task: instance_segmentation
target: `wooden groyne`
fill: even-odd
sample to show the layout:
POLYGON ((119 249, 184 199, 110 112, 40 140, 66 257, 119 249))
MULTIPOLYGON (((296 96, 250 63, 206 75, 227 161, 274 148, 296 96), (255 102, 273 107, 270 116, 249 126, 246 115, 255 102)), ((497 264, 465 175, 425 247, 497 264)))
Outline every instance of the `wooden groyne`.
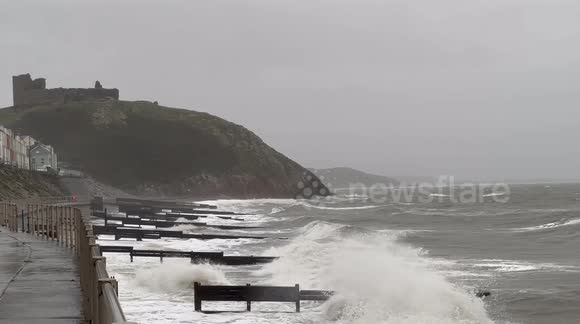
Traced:
POLYGON ((324 301, 330 298, 334 293, 333 291, 313 290, 300 290, 298 283, 294 286, 253 286, 249 284, 242 286, 208 285, 203 285, 195 281, 194 286, 194 309, 198 312, 202 312, 202 301, 227 301, 246 302, 246 311, 251 311, 251 302, 291 302, 295 304, 296 312, 300 312, 300 302, 304 300, 317 301, 324 301))
POLYGON ((162 263, 164 258, 183 258, 190 259, 191 263, 201 263, 208 262, 213 264, 230 265, 252 265, 265 263, 269 263, 278 258, 274 257, 252 256, 228 256, 224 255, 224 252, 202 252, 186 251, 164 250, 147 250, 135 249, 131 246, 105 246, 101 245, 100 248, 101 253, 124 253, 129 254, 131 263, 135 257, 150 257, 159 258, 162 263))
POLYGON ((200 209, 188 207, 166 207, 149 205, 145 206, 140 206, 118 204, 118 211, 124 213, 131 215, 136 215, 147 214, 152 215, 161 213, 166 214, 175 214, 180 215, 181 213, 197 215, 204 215, 227 216, 242 216, 246 214, 244 214, 227 211, 200 209))
POLYGON ((225 225, 213 225, 203 222, 184 222, 176 221, 175 218, 170 219, 145 218, 137 216, 114 216, 110 214, 106 211, 93 211, 91 215, 105 220, 105 226, 109 225, 109 222, 119 222, 121 226, 131 225, 144 226, 153 226, 157 228, 169 228, 180 225, 189 225, 203 227, 208 227, 227 230, 238 229, 257 229, 263 227, 249 226, 225 225))
POLYGON ((233 235, 207 234, 197 234, 185 233, 182 231, 158 230, 152 230, 133 228, 125 228, 114 226, 98 226, 94 225, 93 228, 95 235, 114 235, 116 240, 123 238, 131 238, 140 241, 144 239, 176 238, 183 239, 198 239, 202 240, 221 239, 255 239, 257 240, 264 239, 267 237, 257 236, 233 235))
POLYGON ((119 205, 132 205, 137 206, 150 205, 170 207, 198 208, 217 209, 217 206, 213 205, 197 203, 193 203, 175 201, 157 200, 146 199, 128 198, 117 198, 115 202, 119 205))
MULTIPOLYGON (((82 292, 82 298, 80 302, 85 322, 97 324, 128 324, 118 299, 118 284, 116 279, 108 275, 106 268, 106 259, 100 252, 89 221, 84 217, 79 209, 68 206, 40 205, 28 205, 25 210, 18 210, 17 205, 13 204, 0 203, 0 224, 15 232, 27 232, 31 239, 46 241, 48 245, 71 250, 78 263, 78 271, 80 278, 80 288, 82 292)), ((46 305, 35 305, 45 309, 53 309, 56 305, 51 303, 51 299, 47 298, 43 300, 34 299, 29 301, 30 312, 34 311, 35 303, 46 303, 46 305)), ((49 287, 62 284, 58 282, 49 282, 44 285, 29 289, 43 289, 37 287, 49 287)), ((53 268, 48 268, 41 271, 44 275, 53 268)), ((66 307, 74 307, 72 304, 66 307)), ((51 199, 52 202, 58 199, 51 199)))
MULTIPOLYGON (((196 312, 216 313, 216 311, 202 311, 202 301, 225 301, 246 302, 246 311, 251 311, 251 302, 290 302, 295 303, 296 312, 300 312, 300 301, 326 301, 336 293, 330 290, 300 290, 300 285, 290 286, 254 286, 250 284, 243 286, 221 285, 203 285, 195 281, 194 286, 194 308, 196 312)), ((475 293, 476 297, 483 298, 491 295, 490 291, 479 291, 475 293)))

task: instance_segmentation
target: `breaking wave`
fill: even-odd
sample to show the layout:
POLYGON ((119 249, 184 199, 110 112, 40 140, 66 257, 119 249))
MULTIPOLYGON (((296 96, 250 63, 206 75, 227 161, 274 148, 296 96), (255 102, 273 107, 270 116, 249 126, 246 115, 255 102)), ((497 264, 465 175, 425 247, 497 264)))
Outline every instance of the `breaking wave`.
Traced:
POLYGON ((200 282, 203 284, 229 284, 224 273, 213 265, 206 264, 167 263, 149 268, 137 270, 134 280, 137 286, 142 287, 155 292, 168 293, 183 291, 186 293, 191 294, 194 282, 200 282))
POLYGON ((315 221, 304 227, 299 235, 289 244, 283 247, 270 249, 266 254, 279 255, 280 259, 255 272, 255 275, 269 275, 269 284, 284 285, 301 284, 302 289, 333 289, 337 294, 323 305, 320 322, 355 323, 493 323, 487 315, 483 302, 467 290, 451 283, 431 265, 423 250, 414 248, 397 242, 397 234, 389 233, 379 233, 351 226, 315 221))

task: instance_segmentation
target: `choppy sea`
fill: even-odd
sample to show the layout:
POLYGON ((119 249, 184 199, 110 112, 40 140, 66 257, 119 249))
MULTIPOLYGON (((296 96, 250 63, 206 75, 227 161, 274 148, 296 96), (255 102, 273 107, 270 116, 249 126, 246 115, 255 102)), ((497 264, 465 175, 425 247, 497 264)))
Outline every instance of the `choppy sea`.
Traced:
MULTIPOLYGON (((135 241, 129 240, 114 241, 111 237, 102 236, 98 243, 108 245, 132 245, 137 248, 206 251, 222 251, 230 255, 253 255, 276 256, 280 258, 269 264, 246 266, 195 265, 184 259, 166 259, 163 264, 153 258, 137 258, 130 264, 128 255, 106 254, 109 273, 120 281, 120 299, 128 319, 148 323, 503 323, 580 323, 580 184, 530 185, 511 185, 508 202, 485 201, 466 203, 452 201, 443 195, 432 201, 376 201, 364 195, 341 194, 318 200, 222 200, 208 201, 221 209, 246 213, 244 224, 264 227, 257 229, 223 231, 181 224, 177 229, 195 233, 239 233, 268 236, 266 240, 179 240, 171 239, 135 241), (302 289, 327 289, 337 291, 336 295, 326 302, 302 302, 302 313, 294 313, 294 304, 274 303, 253 303, 252 312, 207 314, 193 312, 193 286, 195 281, 211 284, 239 284, 300 285, 302 289), (473 296, 477 290, 490 290, 492 295, 483 299, 473 296)), ((245 303, 204 302, 204 310, 245 310, 245 303)), ((209 217, 209 223, 228 224, 232 221, 209 217)))

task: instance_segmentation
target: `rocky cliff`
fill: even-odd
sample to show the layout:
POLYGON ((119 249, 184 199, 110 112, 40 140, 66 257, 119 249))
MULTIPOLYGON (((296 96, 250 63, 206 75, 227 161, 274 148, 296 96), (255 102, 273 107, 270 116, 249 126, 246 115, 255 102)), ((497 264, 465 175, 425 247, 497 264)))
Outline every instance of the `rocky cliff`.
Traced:
POLYGON ((65 161, 102 182, 133 194, 167 196, 198 197, 233 197, 248 198, 309 196, 310 193, 326 195, 328 190, 309 171, 269 146, 248 129, 207 113, 164 107, 148 102, 132 102, 112 100, 75 101, 56 105, 39 105, 22 109, 11 107, 0 110, 0 123, 54 146, 60 161, 65 161))

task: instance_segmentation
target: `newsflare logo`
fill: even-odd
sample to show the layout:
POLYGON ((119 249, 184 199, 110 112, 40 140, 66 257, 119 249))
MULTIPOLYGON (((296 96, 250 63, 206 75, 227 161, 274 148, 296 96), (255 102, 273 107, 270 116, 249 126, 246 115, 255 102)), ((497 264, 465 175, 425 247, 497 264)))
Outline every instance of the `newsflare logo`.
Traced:
POLYGON ((311 199, 317 197, 324 197, 330 195, 330 190, 331 184, 323 182, 325 178, 322 176, 318 177, 312 172, 304 172, 302 179, 296 185, 298 192, 295 199, 311 199))

